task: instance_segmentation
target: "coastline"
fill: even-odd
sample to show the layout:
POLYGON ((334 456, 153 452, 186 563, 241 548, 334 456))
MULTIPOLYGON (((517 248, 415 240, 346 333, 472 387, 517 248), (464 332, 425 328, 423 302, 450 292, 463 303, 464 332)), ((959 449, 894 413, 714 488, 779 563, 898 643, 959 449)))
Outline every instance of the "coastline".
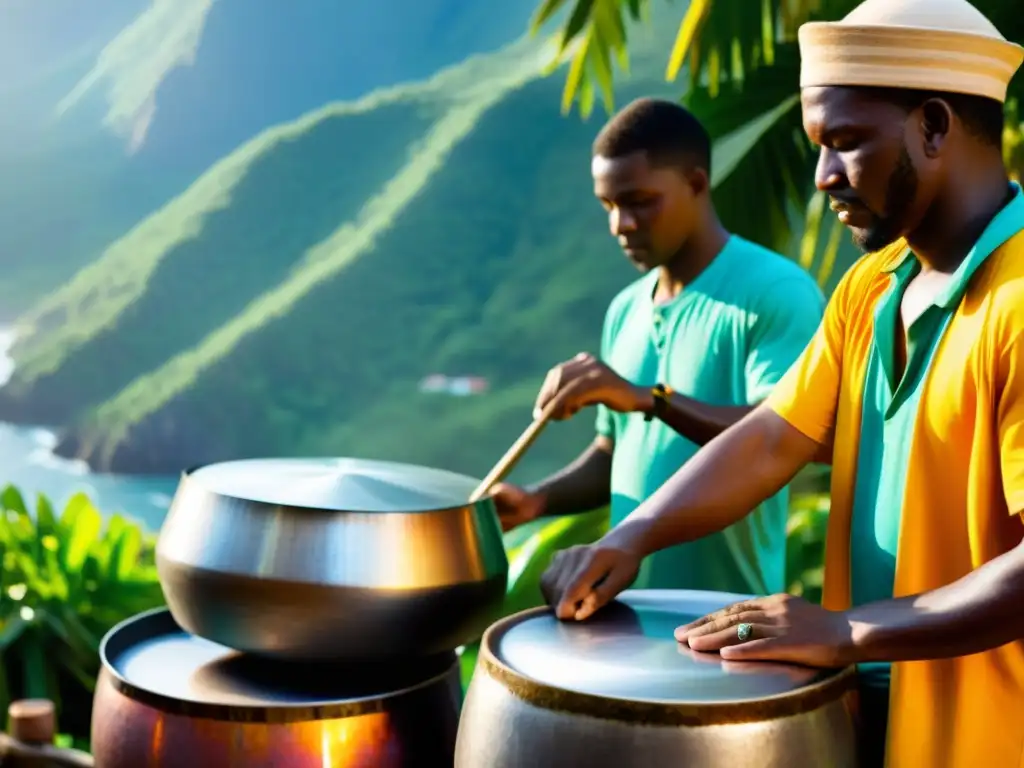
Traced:
MULTIPOLYGON (((34 496, 43 492, 58 509, 75 493, 85 492, 104 515, 119 513, 133 520, 152 532, 158 530, 168 509, 178 482, 177 476, 142 475, 125 475, 94 472, 84 460, 60 456, 55 450, 60 442, 58 430, 46 425, 23 424, 0 421, 0 487, 12 484, 22 492, 28 505, 34 508, 34 496)), ((16 335, 12 328, 0 326, 0 387, 9 380, 14 370, 14 363, 8 353, 16 335)))

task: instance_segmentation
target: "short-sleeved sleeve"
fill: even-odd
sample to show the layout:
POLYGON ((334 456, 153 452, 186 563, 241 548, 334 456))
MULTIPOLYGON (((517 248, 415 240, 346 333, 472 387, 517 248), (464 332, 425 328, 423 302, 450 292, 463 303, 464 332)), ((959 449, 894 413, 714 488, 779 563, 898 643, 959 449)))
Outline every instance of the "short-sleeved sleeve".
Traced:
POLYGON ((821 322, 807 347, 774 388, 766 400, 767 406, 805 435, 820 444, 827 444, 834 427, 842 376, 842 356, 844 347, 846 324, 846 311, 851 274, 848 272, 840 282, 827 305, 821 322))
POLYGON ((614 424, 609 409, 603 405, 599 405, 595 408, 597 412, 595 422, 596 433, 600 436, 614 440, 614 424))
POLYGON ((1000 456, 1000 466, 1004 493, 1009 510, 1013 514, 1024 514, 1024 334, 1020 334, 1004 351, 1001 381, 1002 385, 997 412, 997 424, 1000 456))
POLYGON ((825 301, 819 287, 811 279, 789 279, 771 286, 760 295, 751 325, 745 369, 747 405, 755 405, 768 397, 783 376, 797 360, 807 347, 821 323, 825 301))
MULTIPOLYGON (((613 302, 606 314, 602 330, 599 359, 606 362, 610 353, 611 341, 614 331, 617 302, 613 302)), ((615 441, 615 426, 612 412, 605 405, 596 405, 595 427, 597 435, 615 441)))

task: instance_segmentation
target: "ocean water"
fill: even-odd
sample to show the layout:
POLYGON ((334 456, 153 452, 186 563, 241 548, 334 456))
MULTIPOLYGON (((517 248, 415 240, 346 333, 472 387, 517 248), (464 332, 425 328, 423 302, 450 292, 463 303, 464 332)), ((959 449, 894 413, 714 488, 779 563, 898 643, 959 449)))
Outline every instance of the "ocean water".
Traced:
MULTIPOLYGON (((84 462, 56 457, 52 451, 58 436, 46 426, 30 427, 18 426, 0 422, 0 487, 15 484, 33 509, 37 493, 44 493, 59 511, 65 502, 77 492, 85 492, 103 514, 120 513, 136 520, 153 532, 158 530, 165 516, 178 481, 177 476, 130 476, 91 472, 84 462)), ((13 363, 6 353, 14 337, 10 330, 0 329, 0 385, 6 382, 13 372, 13 363)))

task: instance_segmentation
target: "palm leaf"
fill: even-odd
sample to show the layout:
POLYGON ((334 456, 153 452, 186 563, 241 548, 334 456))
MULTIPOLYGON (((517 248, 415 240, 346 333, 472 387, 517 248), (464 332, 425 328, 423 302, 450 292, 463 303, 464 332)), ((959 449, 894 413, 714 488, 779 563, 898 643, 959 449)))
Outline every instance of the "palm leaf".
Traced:
POLYGON ((713 0, 693 0, 683 18, 674 44, 670 55, 665 78, 670 81, 674 80, 689 56, 693 44, 708 18, 713 6, 713 0))
POLYGON ((1024 172, 1024 121, 1020 120, 1019 109, 1019 100, 1015 98, 1009 101, 1007 108, 1007 120, 1004 132, 1004 158, 1011 175, 1015 180, 1020 181, 1024 172))
MULTIPOLYGON (((744 92, 747 77, 761 66, 775 66, 779 45, 795 45, 797 28, 810 19, 838 20, 859 4, 860 0, 691 0, 677 4, 681 14, 677 35, 667 57, 666 80, 674 81, 685 64, 688 68, 691 86, 701 84, 714 94, 744 92), (725 82, 733 84, 731 89, 722 89, 725 82)), ((604 62, 616 58, 624 72, 629 66, 629 27, 624 20, 635 23, 648 14, 651 0, 575 0, 571 5, 565 0, 543 0, 531 21, 531 32, 536 33, 562 10, 571 6, 571 12, 559 31, 560 44, 550 72, 570 56, 577 65, 571 86, 567 79, 563 103, 572 104, 581 88, 594 79, 602 91, 613 84, 613 74, 604 69, 604 62), (615 19, 615 32, 607 25, 615 19)), ((976 0, 975 4, 1000 30, 1007 39, 1019 42, 1024 41, 1024 17, 1014 5, 1000 0, 976 0)), ((1024 76, 1018 76, 1011 88, 1011 96, 1024 97, 1024 76)))
POLYGON ((798 95, 798 62, 794 46, 779 46, 776 66, 759 68, 747 76, 744 98, 713 97, 709 86, 691 90, 684 102, 701 120, 711 135, 720 137, 714 144, 712 159, 713 194, 716 207, 726 227, 737 234, 777 250, 784 250, 791 237, 795 213, 803 211, 812 192, 814 154, 802 131, 798 95))

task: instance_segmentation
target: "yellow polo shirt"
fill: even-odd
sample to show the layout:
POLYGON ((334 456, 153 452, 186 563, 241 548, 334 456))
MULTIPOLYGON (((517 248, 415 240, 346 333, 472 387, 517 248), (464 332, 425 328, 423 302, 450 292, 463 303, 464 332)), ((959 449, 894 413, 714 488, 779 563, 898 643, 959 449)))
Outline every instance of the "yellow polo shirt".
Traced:
MULTIPOLYGON (((862 429, 866 394, 870 402, 875 385, 869 375, 880 352, 875 329, 891 306, 902 268, 912 257, 903 241, 861 259, 844 277, 832 297, 815 339, 768 399, 768 406, 808 437, 833 447, 832 502, 825 552, 824 607, 841 611, 851 606, 851 545, 855 508, 860 516, 867 503, 900 505, 892 593, 896 598, 944 587, 1018 545, 1024 537, 1024 279, 1024 195, 1016 187, 1016 198, 994 219, 953 280, 950 290, 936 300, 936 308, 946 313, 922 374, 916 376, 914 405, 900 449, 886 452, 900 468, 872 467, 871 471, 900 479, 891 499, 866 495, 862 489, 879 483, 858 483, 858 464, 869 441, 879 440, 879 428, 862 429)), ((983 653, 946 660, 903 662, 893 664, 886 768, 1024 768, 1024 640, 983 653)))

